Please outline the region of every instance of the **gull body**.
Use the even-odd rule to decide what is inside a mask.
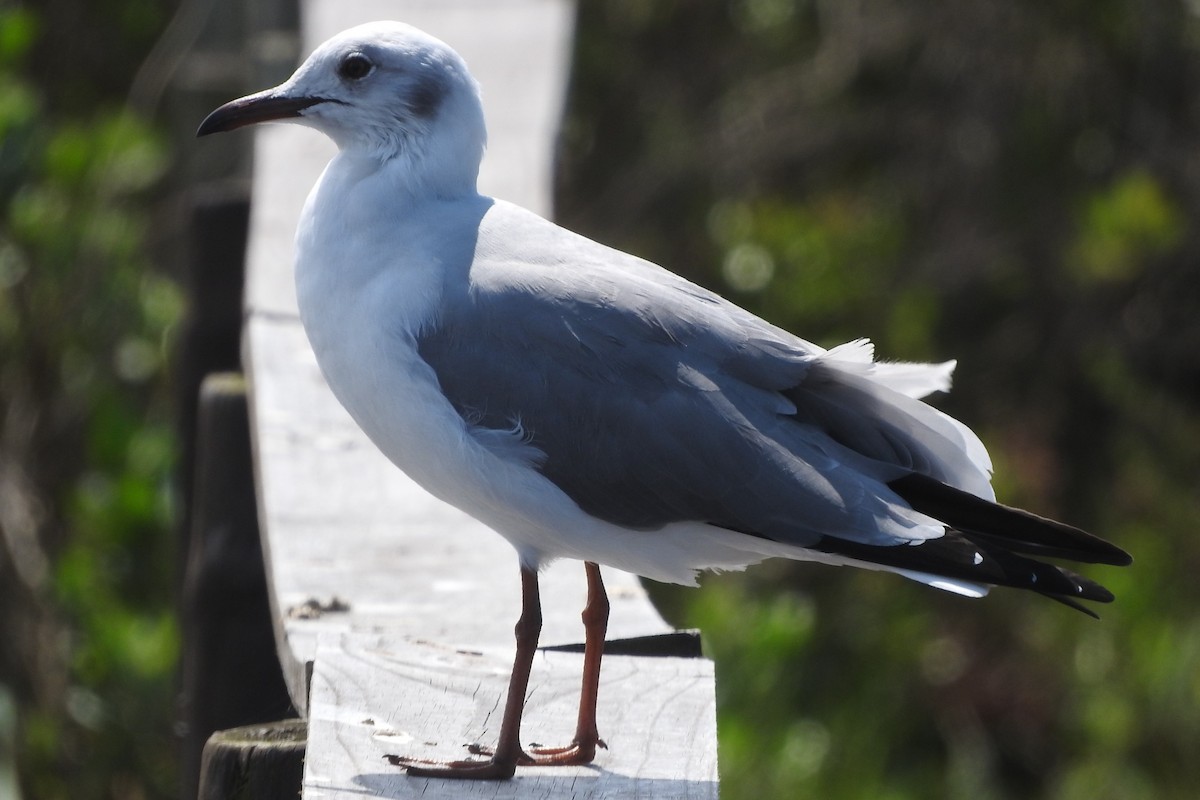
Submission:
[[[589,276],[574,259],[588,258],[610,270],[619,259],[635,270],[650,272],[658,269],[588,241],[512,205],[476,196],[453,200],[438,200],[402,210],[400,220],[371,219],[382,205],[369,183],[389,183],[387,167],[360,179],[353,192],[343,191],[341,154],[328,167],[303,213],[297,245],[296,277],[302,321],[330,387],[351,415],[388,458],[434,495],[456,505],[501,533],[515,546],[523,563],[535,569],[560,556],[598,562],[664,581],[693,584],[696,570],[741,568],[773,554],[840,562],[836,557],[690,520],[671,522],[651,530],[614,524],[587,513],[537,468],[544,455],[520,410],[500,420],[510,424],[497,428],[472,423],[470,409],[464,417],[449,400],[433,367],[422,358],[420,342],[441,323],[440,313],[452,299],[462,302],[495,272],[502,281],[517,263],[528,281],[550,280],[552,271],[569,270],[572,283]],[[942,524],[904,508],[900,500],[878,501],[870,523],[861,518],[861,510],[832,497],[831,510],[815,508],[812,515],[828,517],[827,524],[872,541],[918,540],[942,534]],[[704,324],[732,309],[723,301],[666,274],[646,282],[657,291],[686,291],[706,298]],[[805,343],[812,351],[795,350],[801,372],[804,357],[819,357],[820,349]],[[538,366],[514,361],[502,368],[538,372]],[[486,355],[490,339],[483,335],[469,345]],[[642,433],[640,420],[626,419],[632,436]],[[561,397],[529,398],[531,405],[566,400]],[[945,581],[966,594],[983,589]],[[931,368],[934,378],[946,371]]]
[[[514,205],[478,194],[475,183],[486,137],[478,87],[460,57],[446,44],[409,26],[388,22],[355,27],[324,43],[283,85],[224,105],[201,124],[201,135],[277,118],[310,125],[340,146],[305,205],[297,234],[296,280],[301,318],[321,369],[335,395],[383,454],[429,491],[494,528],[515,546],[521,565],[525,611],[500,747],[492,761],[432,769],[401,760],[413,772],[461,777],[505,777],[516,763],[574,763],[590,760],[595,747],[595,684],[607,610],[596,562],[664,581],[692,584],[699,569],[738,569],[774,556],[887,570],[962,594],[981,596],[994,583],[1033,590],[1079,608],[1078,599],[1109,601],[1112,595],[1091,581],[1026,556],[1048,556],[1117,564],[1129,563],[1125,552],[1082,531],[994,503],[987,452],[972,431],[918,399],[948,386],[953,364],[877,364],[865,339],[825,351],[664,269],[581,237]],[[576,743],[539,756],[520,752],[516,733],[538,619],[536,573],[548,561],[562,556],[589,564],[588,663]]]

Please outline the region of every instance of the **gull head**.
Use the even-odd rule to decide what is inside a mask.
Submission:
[[[320,45],[284,84],[230,102],[214,110],[199,126],[198,137],[268,121],[290,121],[314,128],[329,136],[343,152],[389,161],[401,158],[408,170],[424,173],[423,178],[468,178],[473,189],[486,138],[479,88],[461,57],[445,43],[413,27],[397,22],[373,22],[346,30]]]

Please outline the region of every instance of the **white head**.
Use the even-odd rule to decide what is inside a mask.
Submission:
[[[342,151],[383,161],[400,160],[409,180],[441,194],[473,191],[486,139],[486,134],[478,87],[460,56],[443,42],[413,27],[395,22],[374,22],[343,31],[317,48],[285,84],[227,103],[211,113],[198,128],[198,137],[271,120],[291,121],[312,127],[331,137]]]

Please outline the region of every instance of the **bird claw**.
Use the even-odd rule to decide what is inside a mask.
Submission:
[[[563,747],[533,747],[529,751],[521,753],[524,757],[517,762],[523,766],[574,766],[590,764],[595,758],[597,746],[607,750],[606,743],[597,738],[593,740],[575,740]]]
[[[476,742],[465,746],[469,753],[482,757],[487,760],[461,760],[442,762],[433,760],[391,755],[384,756],[392,765],[404,768],[410,776],[458,779],[504,779],[512,777],[516,767],[576,766],[590,764],[594,759],[597,747],[607,749],[607,744],[599,738],[592,742],[576,740],[564,747],[532,747],[528,750],[521,750],[512,765],[505,760],[497,760],[494,749]]]
[[[392,765],[404,768],[409,776],[416,777],[470,780],[503,780],[514,776],[516,764],[499,761],[494,758],[485,761],[473,760],[459,760],[446,762],[393,755],[384,756]]]

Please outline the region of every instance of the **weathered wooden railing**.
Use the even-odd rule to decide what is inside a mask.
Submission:
[[[322,136],[297,126],[276,125],[253,132],[252,198],[248,226],[242,350],[245,378],[209,378],[202,395],[199,452],[185,609],[185,695],[193,751],[209,724],[269,721],[279,691],[229,683],[256,680],[229,630],[261,631],[238,620],[254,611],[254,574],[245,578],[244,604],[229,602],[230,571],[255,563],[254,544],[230,545],[240,530],[256,535],[244,509],[256,501],[271,622],[283,682],[302,723],[228,731],[209,740],[200,782],[204,798],[232,797],[235,784],[262,797],[294,796],[298,754],[304,752],[303,797],[715,797],[717,793],[714,689],[711,663],[699,657],[695,636],[672,632],[653,609],[635,577],[605,570],[613,607],[601,685],[600,728],[610,747],[590,767],[522,770],[513,782],[478,785],[409,778],[384,760],[385,753],[461,758],[464,742],[494,743],[513,650],[512,629],[520,610],[516,555],[498,535],[420,490],[369,444],[325,387],[297,317],[290,269],[294,227],[304,197],[334,149]],[[448,41],[463,54],[482,84],[491,138],[480,181],[484,191],[550,214],[551,158],[566,82],[575,7],[567,0],[374,0],[367,2],[307,0],[299,16],[299,49],[283,30],[249,31],[248,47],[305,54],[329,35],[359,22],[387,18],[407,21]],[[523,731],[546,741],[571,738],[578,695],[584,575],[579,563],[559,563],[543,576],[544,648],[535,663]],[[197,148],[247,147],[249,134],[198,143]],[[238,220],[232,215],[200,214],[215,231]],[[228,479],[241,466],[241,486],[254,474],[253,496]],[[240,695],[252,698],[226,712],[218,699]],[[257,19],[287,20],[278,10]],[[269,746],[271,738],[288,742],[280,751]],[[261,719],[237,719],[238,709]]]

